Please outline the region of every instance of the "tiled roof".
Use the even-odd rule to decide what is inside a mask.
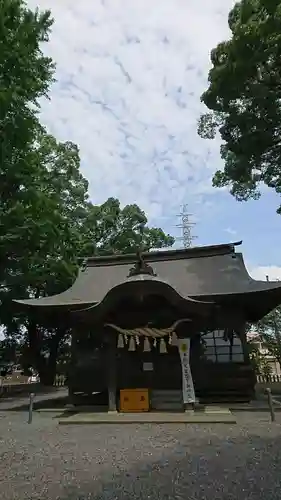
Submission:
[[[115,294],[130,294],[138,290],[142,290],[146,293],[164,294],[173,301],[189,301],[195,307],[197,302],[233,303],[237,300],[240,308],[245,304],[246,319],[256,321],[262,317],[281,302],[281,282],[256,281],[250,277],[245,267],[242,254],[235,252],[235,244],[231,244],[195,248],[184,250],[175,250],[152,252],[143,255],[143,260],[153,269],[154,275],[144,274],[129,277],[130,271],[136,260],[136,255],[113,256],[89,258],[84,268],[79,274],[72,287],[58,295],[37,299],[33,299],[17,302],[25,306],[48,307],[64,307],[70,309],[81,309],[102,304]]]

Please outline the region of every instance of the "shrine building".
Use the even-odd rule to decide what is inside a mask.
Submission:
[[[72,351],[68,377],[69,397],[73,404],[94,403],[94,392],[104,395],[109,411],[145,411],[154,410],[181,411],[197,404],[248,402],[254,397],[255,375],[250,362],[245,330],[248,323],[255,323],[281,303],[281,282],[255,281],[250,277],[245,267],[242,254],[235,250],[239,243],[205,246],[181,250],[165,250],[143,253],[88,258],[72,286],[62,294],[41,298],[16,301],[19,306],[39,322],[64,325],[72,331]]]

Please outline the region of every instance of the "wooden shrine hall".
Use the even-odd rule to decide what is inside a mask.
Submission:
[[[27,310],[41,321],[44,317],[55,324],[59,322],[72,327],[72,351],[68,381],[70,400],[75,404],[94,401],[92,394],[99,393],[105,396],[109,411],[183,410],[198,403],[247,402],[254,397],[255,376],[250,362],[245,331],[248,322],[256,322],[281,303],[281,282],[256,281],[250,277],[245,267],[242,254],[235,251],[242,242],[179,250],[163,250],[140,254],[119,255],[88,258],[72,286],[61,294],[42,298],[16,301],[18,305]]]

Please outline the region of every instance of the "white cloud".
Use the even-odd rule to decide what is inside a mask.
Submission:
[[[51,101],[44,102],[42,108],[42,120],[56,137],[62,140],[72,140],[80,146],[83,173],[88,178],[91,198],[96,203],[103,202],[108,196],[117,196],[123,203],[137,203],[146,211],[151,222],[174,234],[179,232],[175,225],[179,223],[176,217],[182,203],[187,203],[199,222],[195,232],[204,243],[220,243],[228,232],[228,239],[240,239],[240,233],[247,234],[247,225],[252,223],[242,218],[234,222],[235,208],[229,194],[221,201],[221,190],[212,190],[211,178],[214,171],[222,166],[219,151],[219,141],[203,141],[197,134],[197,120],[203,110],[199,97],[206,88],[211,49],[229,36],[227,21],[228,14],[236,0],[154,0],[79,0],[26,0],[30,8],[51,9],[55,22],[49,43],[43,49],[57,62],[56,81],[51,90]],[[263,256],[257,256],[254,243],[252,250],[259,262],[266,262]],[[248,255],[250,261],[254,256]]]
[[[109,196],[118,196],[123,203],[136,202],[154,218],[177,212],[181,203],[211,192],[211,175],[219,163],[219,143],[202,141],[196,133],[197,120],[202,110],[200,96],[206,87],[210,50],[220,41],[228,36],[227,15],[234,0],[198,0],[194,3],[183,0],[160,0],[153,2],[146,0],[103,0],[92,2],[88,0],[62,0],[29,0],[28,5],[33,8],[38,4],[41,9],[51,8],[55,21],[51,40],[44,50],[57,62],[57,82],[51,90],[52,101],[43,105],[42,118],[52,132],[61,140],[72,140],[80,145],[83,171],[90,182],[90,192],[94,202],[101,202]]]
[[[225,231],[227,233],[231,236],[235,236],[237,235],[237,231],[232,228],[228,227],[230,228],[226,228]]]
[[[250,267],[249,265],[248,271],[251,277],[257,280],[259,280],[266,281],[266,277],[267,275],[270,281],[281,280],[281,267],[279,266],[270,265],[268,266],[264,266]]]

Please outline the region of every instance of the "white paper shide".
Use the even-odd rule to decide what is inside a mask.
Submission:
[[[181,361],[182,373],[182,386],[183,400],[184,404],[195,403],[195,394],[194,387],[191,370],[190,365],[190,339],[189,338],[185,339],[178,339],[178,347]]]

